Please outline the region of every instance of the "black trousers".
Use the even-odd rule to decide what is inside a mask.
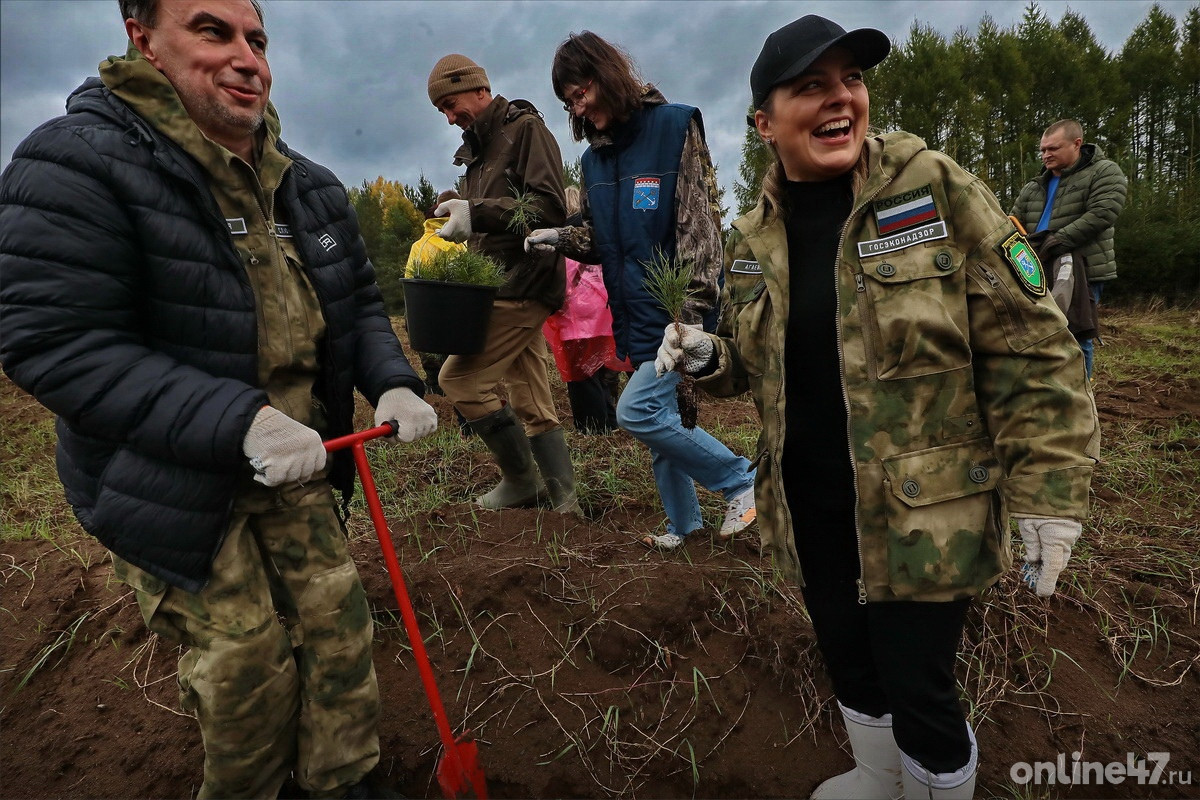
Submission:
[[[619,373],[602,366],[595,374],[584,380],[567,382],[566,386],[576,431],[585,434],[607,434],[617,428],[616,415],[616,404],[619,391]]]
[[[908,601],[859,603],[856,580],[859,576],[857,545],[852,525],[833,528],[808,527],[795,533],[805,585],[802,591],[837,698],[846,707],[876,718],[891,712],[894,736],[901,750],[934,773],[954,772],[968,763],[972,750],[953,672],[969,601],[937,602]]]

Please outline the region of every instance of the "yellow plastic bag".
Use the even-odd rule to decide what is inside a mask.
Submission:
[[[412,246],[406,265],[404,275],[406,279],[414,277],[415,266],[418,262],[434,257],[438,252],[447,251],[466,251],[466,245],[461,243],[454,243],[437,236],[436,232],[448,222],[448,218],[434,218],[425,220],[424,227],[424,234]]]

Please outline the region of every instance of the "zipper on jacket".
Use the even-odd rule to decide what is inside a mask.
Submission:
[[[876,352],[874,345],[873,332],[876,328],[874,310],[873,299],[868,291],[865,276],[861,273],[855,273],[856,293],[860,295],[858,306],[862,323],[864,349],[867,369],[868,379],[873,381],[878,378],[878,368]]]
[[[613,185],[613,199],[611,206],[613,241],[618,251],[617,263],[621,280],[621,294],[625,320],[624,331],[625,337],[624,348],[627,356],[632,364],[633,323],[634,316],[631,307],[632,295],[630,290],[624,234],[621,225],[621,187],[620,176],[622,172],[621,163],[622,151],[616,151],[612,160],[613,169],[610,177]]]
[[[793,531],[793,517],[786,499],[782,467],[774,449],[766,445],[764,450],[752,464],[757,472],[758,464],[764,459],[768,460],[775,478],[774,483],[775,502],[782,511],[785,531]],[[783,441],[786,436],[786,418],[779,412],[781,399],[785,397],[787,376],[784,367],[783,347],[774,347],[778,373],[781,377],[774,402],[770,405],[774,412],[779,441]],[[769,303],[773,314],[774,304],[766,276],[771,261],[762,258],[755,252],[753,243],[747,238],[747,245],[760,262],[765,265],[763,275],[763,292],[758,295],[756,301]],[[782,324],[766,325],[767,330],[782,331],[785,341],[787,324],[785,319]],[[806,584],[803,568],[799,563],[797,552],[797,562],[800,575],[801,587]],[[795,538],[794,533],[788,539],[788,545],[795,550]],[[763,293],[768,297],[766,301],[761,300]],[[764,364],[764,375],[767,370]]]
[[[786,497],[781,461],[777,457],[774,449],[767,447],[766,457],[770,460],[773,473],[776,477],[774,481],[777,506],[784,511],[785,521],[785,531],[793,531],[793,518]],[[772,405],[776,419],[776,426],[780,443],[786,440],[786,419],[779,411],[781,399],[785,397],[787,376],[784,367],[783,347],[775,347],[778,373],[782,377],[779,383],[776,397]],[[781,332],[786,345],[786,334],[787,324],[786,319],[783,325],[767,326],[768,330],[774,329]],[[774,305],[764,273],[764,293],[773,310]],[[803,565],[799,564],[798,552],[796,556],[802,586],[806,583],[803,572]],[[793,532],[789,544],[795,549],[795,536]]]
[[[616,151],[612,159],[611,182],[614,187],[610,213],[613,236],[613,244],[617,250],[618,275],[620,283],[622,312],[625,319],[622,348],[626,356],[632,363],[632,326],[633,315],[630,308],[630,295],[627,285],[628,281],[625,252],[620,224],[620,161],[621,153]]]
[[[858,487],[859,476],[853,446],[853,438],[851,420],[851,409],[844,362],[845,358],[843,343],[843,328],[840,317],[841,300],[840,293],[839,266],[847,233],[852,222],[861,210],[891,182],[890,178],[885,181],[870,195],[862,199],[852,210],[843,226],[839,239],[834,267],[835,307],[835,320],[839,367],[846,418],[847,445],[849,452],[853,478],[853,488],[855,496],[854,519],[857,552],[859,563],[859,576],[856,582],[858,589],[858,603],[864,606],[867,602],[867,594],[865,584],[865,573],[862,546],[861,522],[859,510],[860,497]],[[856,293],[861,292],[866,295],[864,278],[861,272],[855,272],[856,284]],[[868,337],[864,329],[863,337],[866,344]],[[869,358],[873,358],[869,352]]]
[[[1019,331],[1025,331],[1027,327],[1024,317],[1013,301],[1010,293],[996,275],[988,267],[984,262],[980,261],[977,265],[978,269],[993,290],[992,294],[999,298],[1014,327]]]
[[[259,345],[261,347],[267,345],[269,342],[266,323],[266,315],[263,302],[256,297],[255,308],[258,334],[262,340]],[[261,263],[254,250],[248,250],[248,263],[251,267],[255,267]]]
[[[284,289],[286,262],[277,238],[272,216],[268,213],[264,204],[263,189],[255,173],[254,181],[259,191],[254,192],[256,204],[266,231],[274,243],[269,258],[276,284],[277,295],[283,307],[283,317],[285,321],[290,319],[290,311],[287,304],[287,295]],[[284,339],[289,364],[293,363],[295,359],[293,340],[290,335],[285,335]],[[281,173],[278,186],[281,186],[287,173],[291,166],[290,162]],[[251,264],[258,264],[257,260],[251,252]],[[266,328],[265,323],[262,327],[265,340]],[[263,316],[265,321],[265,311]],[[260,301],[259,306],[263,305]]]
[[[211,191],[208,187],[197,182],[189,172],[182,170],[177,170],[153,143],[148,134],[144,134],[151,146],[153,159],[165,173],[173,179],[186,184],[195,194],[199,203],[207,213],[208,219],[218,237],[223,237],[232,244],[228,225]],[[238,267],[242,268],[236,249],[231,246],[233,261]]]

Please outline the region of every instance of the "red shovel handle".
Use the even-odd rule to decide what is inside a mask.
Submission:
[[[450,759],[454,774],[464,779],[463,788],[472,787],[480,799],[487,796],[480,791],[482,782],[472,780],[476,772],[482,777],[477,765],[471,764],[472,770],[463,761],[458,744],[455,740],[440,696],[411,601],[404,581],[367,458],[364,443],[375,438],[395,435],[397,428],[395,421],[391,421],[377,427],[324,442],[325,451],[330,452],[348,448],[352,450],[367,504],[381,547],[385,563],[412,647],[415,660],[445,753],[444,757]],[[459,796],[462,790],[457,788],[452,795]]]
[[[395,435],[398,429],[396,421],[389,421],[377,427],[333,439],[323,442],[324,449],[328,452],[338,451],[376,438]]]

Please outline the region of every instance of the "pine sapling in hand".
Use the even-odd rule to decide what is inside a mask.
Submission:
[[[693,274],[693,266],[690,260],[674,262],[660,250],[656,248],[653,258],[645,265],[647,269],[644,286],[649,294],[666,310],[677,330],[682,336],[683,308],[694,292],[690,288]],[[684,370],[684,359],[680,359],[673,368],[680,373],[681,379],[676,388],[677,403],[683,427],[690,430],[697,425],[698,403],[694,377]]]
[[[511,231],[523,237],[529,236],[540,220],[540,210],[536,203],[536,196],[530,191],[521,191],[518,187],[510,185],[510,191],[515,201],[506,227]]]

